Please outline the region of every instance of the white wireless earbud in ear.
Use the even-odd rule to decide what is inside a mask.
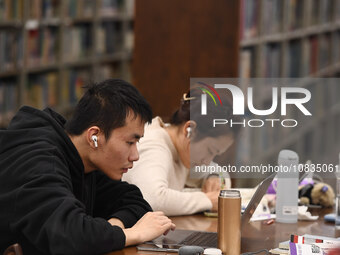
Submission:
[[[92,135],[91,137],[92,141],[93,139],[94,145],[97,149],[98,145],[98,139],[96,135]]]
[[[190,138],[192,130],[191,127],[187,127],[186,129],[187,133],[187,136],[185,137]]]

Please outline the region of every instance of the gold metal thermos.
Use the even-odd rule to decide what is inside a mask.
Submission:
[[[241,198],[239,190],[221,190],[218,200],[218,248],[221,249],[224,255],[240,255],[241,241]]]

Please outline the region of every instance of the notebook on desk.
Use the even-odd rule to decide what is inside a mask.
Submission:
[[[157,251],[178,252],[178,249],[183,246],[190,245],[200,246],[204,248],[212,247],[217,248],[217,232],[207,232],[188,230],[184,230],[176,229],[175,231],[171,231],[165,236],[161,236],[151,241],[138,245],[137,250]],[[272,174],[260,183],[257,188],[248,205],[242,214],[241,219],[241,229],[243,229],[249,221],[267,190],[273,179],[276,174]]]

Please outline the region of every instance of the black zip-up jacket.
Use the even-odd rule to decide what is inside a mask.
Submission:
[[[63,126],[65,122],[64,118],[48,108],[42,111],[29,107],[23,106],[12,120],[7,129],[0,131],[0,255],[5,248],[14,243],[18,243],[22,246],[24,254],[100,254],[123,248],[125,244],[125,236],[122,229],[116,226],[112,227],[107,220],[113,217],[120,219],[127,228],[132,227],[147,211],[151,211],[149,204],[144,200],[140,191],[136,186],[120,181],[113,181],[97,170],[85,175],[82,161],[74,145],[65,132]]]

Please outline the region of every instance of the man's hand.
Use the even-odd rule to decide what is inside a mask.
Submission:
[[[202,191],[206,193],[208,192],[219,191],[221,188],[221,182],[219,177],[215,175],[211,175],[213,176],[209,176],[204,182],[202,186]]]
[[[151,240],[163,234],[166,234],[170,229],[174,230],[176,226],[169,218],[165,216],[163,212],[148,212],[131,228],[123,229],[126,237],[126,246],[134,245],[140,243]]]
[[[213,192],[209,192],[205,193],[206,195],[210,200],[212,204],[212,209],[210,210],[214,211],[217,211],[218,209],[218,201],[219,191],[211,191]]]
[[[116,218],[112,218],[107,221],[113,226],[118,226],[122,228],[123,230],[125,227],[122,221]]]

